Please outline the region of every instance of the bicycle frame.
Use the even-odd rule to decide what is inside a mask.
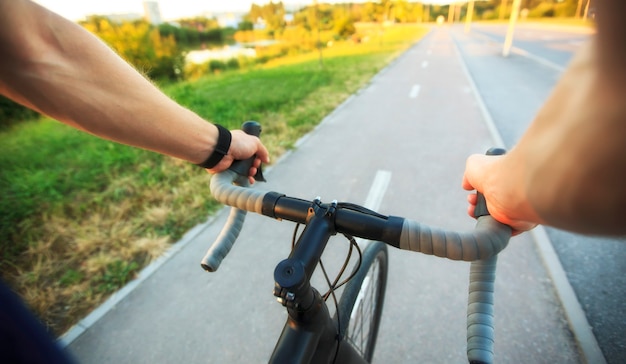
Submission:
[[[278,264],[274,273],[275,283],[274,294],[287,310],[289,316],[270,360],[271,363],[328,363],[332,362],[349,363],[366,363],[352,346],[343,340],[343,335],[338,330],[337,320],[331,318],[325,302],[318,291],[310,285],[310,279],[331,236],[335,235],[333,219],[337,204],[323,205],[316,200],[309,210],[306,227],[288,258]]]

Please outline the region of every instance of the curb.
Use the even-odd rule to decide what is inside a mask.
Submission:
[[[593,364],[605,364],[606,360],[600,348],[582,307],[570,283],[550,240],[543,226],[538,226],[530,231],[536,246],[551,279],[563,308],[576,342],[586,363]]]
[[[57,343],[63,348],[67,347],[110,311],[144,281],[152,275],[160,267],[179,252],[197,236],[205,230],[219,214],[219,210],[216,214],[210,216],[205,223],[197,225],[187,232],[182,238],[168,249],[157,259],[141,270],[135,279],[132,280],[119,290],[114,293],[103,303],[67,331],[57,339]]]

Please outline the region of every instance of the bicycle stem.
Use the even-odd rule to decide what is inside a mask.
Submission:
[[[319,292],[310,285],[310,279],[331,236],[335,234],[333,223],[336,204],[324,205],[316,199],[309,209],[306,227],[288,258],[280,262],[276,267],[274,273],[275,284],[274,293],[280,303],[287,308],[289,316],[270,360],[271,363],[295,362],[300,363],[329,362],[330,357],[319,357],[325,353],[334,354],[337,343],[335,341],[336,329],[328,313],[328,309]],[[330,346],[333,350],[321,351],[314,350],[320,345]],[[323,339],[327,341],[320,344]]]
[[[299,317],[312,308],[315,295],[309,281],[320,260],[322,254],[331,236],[335,234],[333,223],[336,206],[336,202],[329,205],[322,204],[316,199],[309,209],[306,227],[288,258],[279,263],[274,271],[275,285],[274,294],[282,304],[290,310],[290,316]]]

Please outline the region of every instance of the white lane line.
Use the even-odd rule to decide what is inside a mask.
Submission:
[[[369,209],[374,211],[378,210],[381,204],[382,200],[390,182],[391,176],[391,172],[383,170],[378,170],[375,177],[363,206]]]
[[[422,67],[423,68],[429,67],[427,66],[429,65],[428,61],[423,61],[421,65]]]
[[[417,84],[412,87],[410,92],[409,95],[410,98],[417,98],[418,95],[420,90],[420,85]]]
[[[562,74],[566,68],[559,65],[546,59],[532,54],[520,48],[512,47],[511,52],[521,55],[543,65],[553,69]]]
[[[374,211],[378,211],[382,202],[385,193],[389,185],[391,178],[391,172],[383,170],[378,170],[369,191],[366,199],[363,205],[363,207],[367,208]],[[363,250],[367,242],[366,240],[359,238],[355,238],[358,244]]]
[[[532,60],[543,65],[553,69],[560,73],[564,72],[566,67],[560,65],[550,61],[544,58],[534,55],[527,51],[517,47],[511,47],[511,52],[522,56]],[[477,37],[488,41],[494,44],[501,44],[494,39],[486,35],[482,34],[475,34]],[[581,44],[585,42],[583,40]]]

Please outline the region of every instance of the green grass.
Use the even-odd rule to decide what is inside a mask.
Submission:
[[[158,256],[193,226],[203,221],[220,206],[210,198],[207,174],[199,168],[172,158],[102,140],[48,119],[18,124],[0,132],[0,255],[0,275],[19,292],[54,333],[61,334],[118,288],[130,280],[139,269]],[[382,40],[374,37],[382,29],[377,25],[359,31],[375,34],[370,42],[358,44],[346,43],[324,50],[324,68],[320,67],[317,53],[275,60],[262,68],[228,72],[162,87],[167,94],[203,117],[231,128],[237,128],[245,120],[257,120],[263,124],[263,140],[274,159],[293,146],[297,139],[312,129],[329,113],[407,47],[426,33],[425,29],[414,25],[386,28]]]

